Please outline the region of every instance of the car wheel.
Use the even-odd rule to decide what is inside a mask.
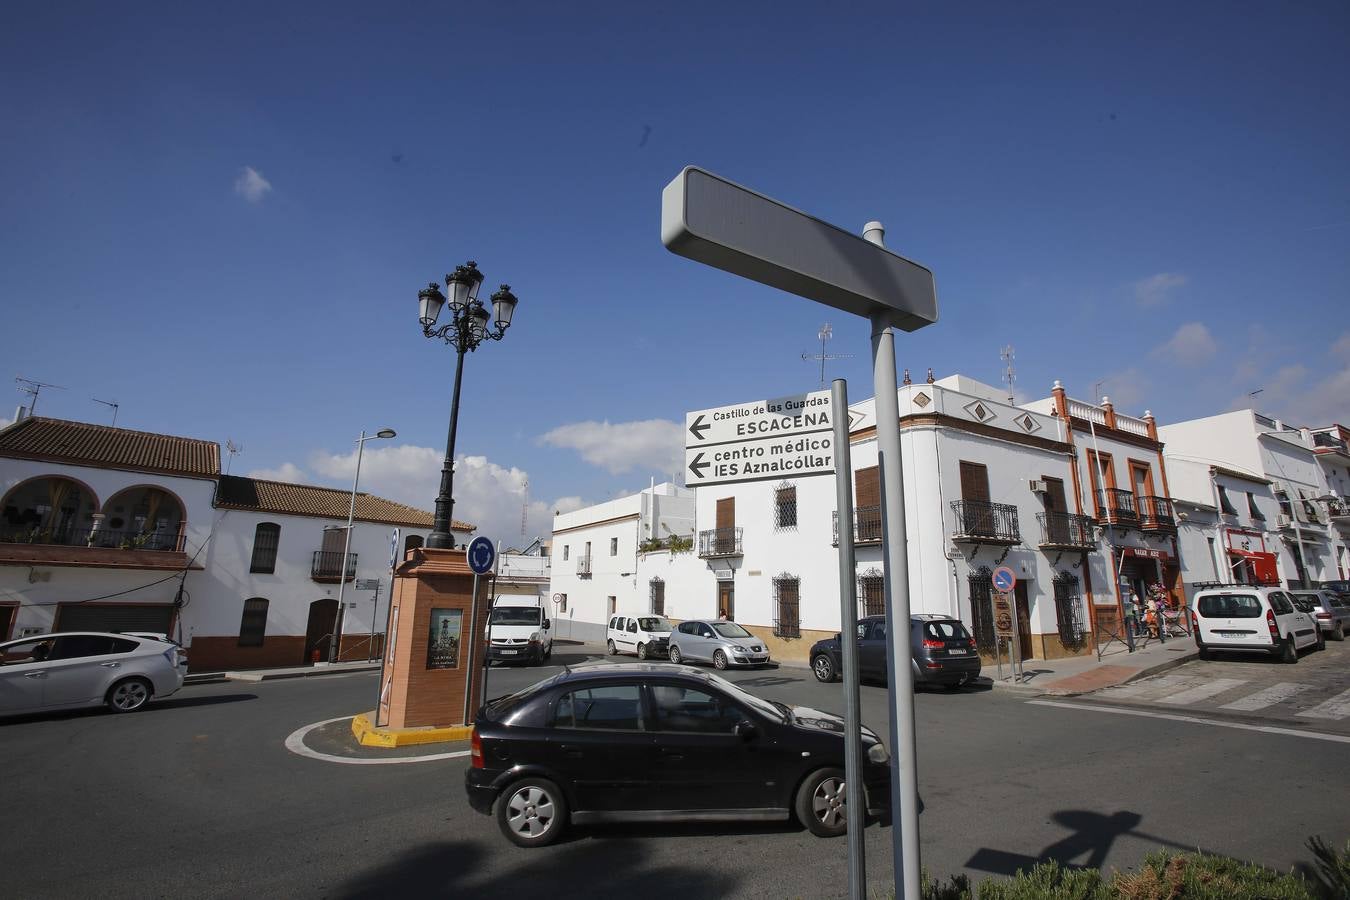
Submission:
[[[553,650],[551,642],[546,649],[544,653],[544,659],[547,660],[551,659],[552,654]]]
[[[1293,636],[1291,633],[1283,642],[1278,652],[1278,659],[1281,663],[1290,664],[1294,664],[1298,662],[1298,655]]]
[[[1321,630],[1319,625],[1317,632],[1317,639],[1315,644],[1315,648],[1317,651],[1321,651],[1325,650],[1326,640],[1325,635]]]
[[[553,843],[566,827],[568,811],[566,801],[560,790],[553,782],[541,778],[529,777],[516,782],[503,791],[498,800],[497,819],[502,833],[515,844],[522,847],[538,847]]]
[[[1337,641],[1343,641],[1345,638],[1345,632],[1343,623],[1338,622],[1333,631],[1332,634],[1333,639]]]
[[[648,658],[647,647],[645,643],[639,643],[636,649],[636,655],[639,660],[645,660]]]
[[[834,682],[836,675],[834,664],[828,655],[824,654],[819,654],[812,660],[812,669],[814,674],[818,681],[825,683]]]
[[[1197,645],[1198,659],[1205,661],[1212,659],[1212,653],[1209,648],[1203,645]]]
[[[720,670],[725,670],[729,664],[725,653],[721,649],[714,652],[713,661],[714,667]]]
[[[117,713],[125,713],[137,711],[145,706],[152,694],[153,688],[150,682],[142,678],[129,678],[118,682],[109,689],[105,699],[106,704],[111,711]]]
[[[683,658],[678,646],[671,645],[669,649],[669,659],[671,663],[678,665],[683,662]]]
[[[795,811],[799,821],[813,834],[820,837],[837,837],[847,832],[847,796],[844,771],[836,768],[819,769],[807,777],[798,789],[795,804]]]
[[[608,655],[616,655],[618,651],[615,643],[611,638],[607,643]]]

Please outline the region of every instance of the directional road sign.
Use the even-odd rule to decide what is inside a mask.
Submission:
[[[830,431],[833,426],[832,394],[828,391],[815,392],[747,402],[686,413],[685,448],[694,448],[761,437],[776,437],[818,431]]]
[[[469,566],[477,574],[486,574],[492,570],[496,556],[496,552],[491,540],[484,536],[478,536],[471,541],[467,548],[466,553]]]
[[[828,474],[834,473],[833,434],[829,431],[729,442],[704,448],[686,448],[686,485],[692,487],[775,478]]]
[[[662,194],[662,242],[672,253],[865,317],[884,316],[886,323],[911,332],[938,320],[934,275],[930,270],[865,239],[697,167],[687,167],[668,184]]]
[[[992,581],[994,588],[1000,592],[1005,593],[1011,592],[1015,587],[1017,579],[1015,574],[1012,569],[1006,566],[1000,566],[994,572],[992,576]]]
[[[354,584],[354,589],[363,591],[367,590],[374,591],[379,589],[380,583],[378,579],[357,579]]]

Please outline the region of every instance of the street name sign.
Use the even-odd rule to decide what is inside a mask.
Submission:
[[[829,431],[833,426],[832,397],[828,390],[753,401],[686,413],[686,449],[763,437],[777,437],[817,431]]]
[[[886,324],[909,332],[938,321],[935,281],[931,270],[858,236],[693,165],[682,170],[662,191],[661,240],[668,250],[687,258],[870,319],[883,318]]]
[[[355,581],[354,586],[355,590],[363,590],[378,591],[380,586],[379,579],[360,579]]]

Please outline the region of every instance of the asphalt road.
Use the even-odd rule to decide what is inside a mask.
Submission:
[[[195,896],[377,897],[399,889],[431,896],[479,896],[506,890],[555,896],[736,897],[840,896],[845,891],[846,843],[820,840],[788,824],[578,829],[557,846],[527,852],[505,842],[490,819],[468,809],[462,791],[463,758],[393,765],[346,765],[303,757],[284,748],[286,737],[304,725],[369,709],[376,689],[373,673],[241,685],[233,683],[194,686],[133,716],[115,717],[97,712],[0,721],[0,757],[6,761],[7,840],[0,842],[0,868],[8,896]],[[1040,858],[1128,868],[1159,847],[1198,848],[1285,868],[1308,859],[1301,842],[1314,833],[1340,842],[1350,836],[1350,772],[1344,764],[1350,745],[1307,736],[1320,728],[1290,726],[1291,734],[1241,730],[1197,722],[1122,715],[1094,709],[1091,700],[1052,707],[991,690],[918,694],[924,865],[934,872],[1002,873]],[[839,685],[820,685],[803,669],[735,673],[733,679],[770,698],[834,709],[841,708]],[[891,878],[890,828],[867,828],[868,872],[875,889]],[[863,720],[885,734],[886,689],[869,685],[863,689]],[[493,694],[531,682],[546,670],[493,670]]]

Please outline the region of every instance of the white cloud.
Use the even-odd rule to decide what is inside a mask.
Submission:
[[[540,442],[557,447],[576,450],[584,460],[613,474],[622,474],[636,469],[668,474],[678,472],[683,468],[683,449],[682,426],[670,420],[654,419],[620,423],[586,421],[560,426],[539,437]]]
[[[0,416],[0,428],[4,428],[13,423],[14,420]]]
[[[1350,330],[1342,334],[1336,342],[1332,345],[1331,350],[1332,355],[1345,361],[1350,362]]]
[[[250,203],[256,204],[260,202],[266,194],[272,190],[272,185],[263,175],[251,166],[245,166],[234,183],[234,191]]]
[[[290,462],[285,462],[278,467],[269,469],[267,468],[255,469],[246,473],[247,477],[263,480],[277,481],[291,483],[307,483],[311,477],[301,468]]]
[[[1200,365],[1212,359],[1217,352],[1217,345],[1212,335],[1204,324],[1198,321],[1181,325],[1171,338],[1153,351],[1153,355],[1167,357],[1184,366]]]
[[[1141,306],[1150,307],[1161,305],[1166,301],[1173,290],[1188,283],[1188,278],[1185,274],[1163,272],[1153,275],[1135,282],[1133,286],[1136,300]]]

